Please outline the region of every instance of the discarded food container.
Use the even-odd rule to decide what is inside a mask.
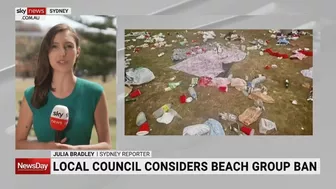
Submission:
[[[242,126],[241,129],[241,131],[247,135],[251,136],[254,135],[254,129],[251,128],[246,126]]]

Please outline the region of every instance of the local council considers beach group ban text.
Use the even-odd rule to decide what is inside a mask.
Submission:
[[[52,173],[61,172],[114,172],[124,172],[122,173],[130,172],[132,173],[141,172],[193,172],[197,173],[204,172],[210,173],[217,172],[246,173],[282,173],[284,172],[289,173],[298,172],[296,173],[309,172],[318,172],[319,168],[317,162],[309,161],[279,161],[275,162],[271,161],[241,161],[209,160],[200,161],[202,160],[171,159],[173,160],[165,159],[140,159],[136,160],[132,159],[124,160],[115,159],[115,160],[108,159],[74,160],[58,160],[54,159],[52,166]]]

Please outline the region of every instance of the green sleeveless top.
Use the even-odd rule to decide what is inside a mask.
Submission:
[[[94,112],[97,104],[101,96],[103,91],[103,87],[98,84],[81,78],[77,78],[74,90],[68,97],[61,99],[54,96],[51,91],[49,91],[47,104],[42,107],[38,109],[34,108],[31,103],[32,96],[34,91],[34,87],[31,87],[25,90],[24,95],[33,113],[33,127],[38,140],[38,141],[42,142],[46,142],[55,141],[55,131],[51,128],[50,123],[50,116],[53,109],[56,105],[62,105],[66,106],[69,110],[69,121],[67,126],[62,135],[67,138],[66,144],[75,145],[85,145],[90,144],[91,135],[94,123]]]

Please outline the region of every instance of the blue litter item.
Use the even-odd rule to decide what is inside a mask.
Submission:
[[[204,123],[204,124],[209,126],[210,130],[210,135],[213,136],[225,136],[225,133],[223,127],[220,122],[214,119],[211,118],[209,119],[205,122]]]
[[[289,41],[285,38],[281,38],[276,42],[279,44],[287,44],[285,45],[289,44]]]

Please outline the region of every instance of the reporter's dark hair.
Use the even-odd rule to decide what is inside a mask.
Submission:
[[[31,101],[32,106],[38,109],[42,107],[47,103],[48,99],[48,94],[50,90],[55,90],[52,88],[53,70],[50,64],[49,57],[49,53],[55,36],[60,32],[66,31],[70,31],[75,39],[76,47],[77,49],[79,46],[79,38],[75,30],[69,26],[65,24],[59,24],[52,27],[47,33],[44,37],[41,44],[38,56],[36,74],[34,80],[35,87],[34,88],[34,92]],[[76,62],[73,67],[76,68]]]

